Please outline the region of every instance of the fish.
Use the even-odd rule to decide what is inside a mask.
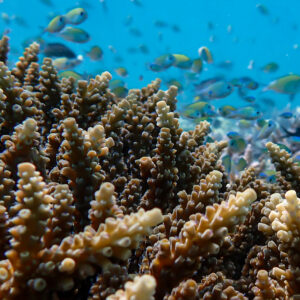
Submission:
[[[162,28],[164,28],[168,26],[169,25],[165,22],[161,20],[156,20],[153,22],[155,27]]]
[[[180,83],[181,82],[175,79],[170,79],[166,81],[166,84],[168,87],[172,86],[172,85],[177,87],[179,93],[180,92],[183,90],[183,85]]]
[[[239,118],[249,120],[255,120],[261,117],[262,113],[258,110],[255,108],[251,106],[245,106],[247,107],[242,107],[237,109],[237,110],[231,112],[225,117],[230,118]]]
[[[221,116],[225,117],[231,113],[232,112],[237,110],[238,109],[230,105],[223,105],[225,106],[222,106],[219,108],[219,112]]]
[[[11,19],[17,23],[20,27],[29,27],[29,26],[26,20],[20,16],[13,15]]]
[[[276,128],[276,123],[274,121],[270,120],[268,120],[265,124],[265,125],[261,127],[261,128],[258,132],[256,138],[255,136],[255,140],[259,139],[259,140],[268,138],[274,131]]]
[[[192,67],[193,62],[188,56],[181,54],[172,54],[172,55],[174,58],[173,66],[174,66],[181,69],[188,69]]]
[[[208,64],[209,64],[213,63],[213,59],[212,55],[210,51],[207,47],[203,46],[198,49],[198,53],[201,59]]]
[[[269,13],[269,12],[268,8],[264,5],[260,3],[259,2],[256,6],[256,7],[261,14],[264,15],[268,15]]]
[[[116,68],[115,71],[118,75],[122,77],[126,77],[128,74],[128,72],[126,68],[124,67],[118,67],[120,68]]]
[[[230,155],[226,155],[222,157],[222,162],[225,168],[225,171],[229,174],[231,172],[231,168],[232,162]]]
[[[64,28],[66,24],[66,20],[65,16],[61,15],[58,15],[52,19],[44,30],[44,32],[55,33],[59,32]]]
[[[184,107],[184,109],[182,113],[182,115],[188,118],[194,118],[198,117],[204,113],[206,109],[211,109],[211,105],[208,102],[200,101],[188,105]]]
[[[252,78],[245,76],[243,77],[235,78],[231,80],[232,85],[236,87],[245,88],[251,90],[255,90],[259,87],[259,83],[252,79]]]
[[[88,15],[85,9],[83,8],[74,8],[64,15],[66,22],[66,24],[78,25],[85,21],[87,19]]]
[[[289,119],[293,117],[294,116],[292,112],[284,112],[279,115],[279,116],[285,119]]]
[[[125,82],[123,80],[119,79],[113,79],[115,80],[111,80],[109,83],[109,87],[112,89],[113,89],[120,86],[125,86]]]
[[[51,7],[52,5],[53,7],[53,2],[50,0],[40,0],[40,2],[46,5]]]
[[[67,71],[62,71],[58,73],[58,77],[59,79],[72,77],[77,81],[82,79],[83,77],[82,75],[74,71],[69,70]]]
[[[227,80],[218,80],[215,82],[213,82],[206,87],[202,88],[199,88],[199,84],[195,86],[196,90],[196,94],[201,97],[202,100],[211,100],[220,99],[224,98],[228,96],[232,93],[234,89],[231,83],[226,81]]]
[[[196,58],[198,59],[194,59],[191,67],[191,70],[196,73],[200,73],[203,69],[203,63],[201,58]]]
[[[130,2],[131,2],[135,5],[139,7],[142,7],[143,5],[141,1],[139,0],[130,0]]]
[[[298,137],[299,139],[300,135],[300,127],[295,128],[295,130],[293,131],[287,130],[285,127],[281,126],[282,130],[284,131],[286,135],[282,137],[284,138],[289,137],[287,138],[294,137]]]
[[[274,91],[278,93],[290,95],[291,99],[292,100],[295,95],[300,92],[300,76],[295,74],[288,74],[290,75],[283,76],[269,83],[263,90],[263,92],[268,91]]]
[[[72,58],[76,58],[76,57],[75,53],[68,47],[61,43],[47,43],[44,47],[42,51],[45,57],[61,57]]]
[[[54,67],[59,70],[64,70],[71,69],[75,67],[81,63],[83,59],[82,60],[82,56],[79,55],[76,59],[69,59],[65,57],[63,57],[57,58],[52,61]]]
[[[245,140],[242,138],[239,138],[235,139],[231,139],[229,142],[229,148],[232,152],[239,153],[243,152],[245,150],[246,146],[247,145]]]
[[[181,31],[180,27],[179,26],[175,24],[176,25],[174,25],[170,28],[175,32],[177,33]]]
[[[279,68],[279,65],[275,62],[271,62],[267,64],[261,68],[262,71],[266,73],[272,73],[276,72]]]
[[[148,47],[144,44],[140,44],[138,48],[139,48],[140,51],[144,54],[148,54],[149,52],[149,51]]]
[[[68,26],[58,33],[58,37],[59,36],[68,41],[78,43],[85,43],[89,41],[90,40],[90,36],[89,35],[86,31],[82,29],[69,26]]]
[[[234,139],[242,137],[241,136],[238,132],[234,131],[231,131],[227,133],[227,137],[230,139]]]
[[[243,129],[247,129],[253,126],[251,121],[243,119],[241,119],[240,121],[239,119],[238,126],[239,128]]]
[[[129,32],[133,35],[137,37],[141,37],[142,36],[142,32],[137,28],[132,27],[132,28],[129,29]]]
[[[231,70],[233,67],[233,62],[229,60],[224,60],[226,61],[222,61],[217,64],[216,63],[216,67],[226,70]]]
[[[94,61],[98,61],[102,59],[103,55],[103,53],[102,49],[98,46],[92,46],[90,50],[86,53],[89,58]]]
[[[122,98],[126,97],[128,93],[128,89],[126,87],[122,86],[120,86],[113,88],[112,91],[117,97]]]
[[[242,157],[237,160],[239,161],[235,161],[234,164],[235,168],[238,172],[242,171],[246,168],[248,164],[246,160]]]
[[[123,22],[124,25],[126,26],[130,26],[132,24],[133,20],[133,19],[132,15],[128,15]]]
[[[153,63],[148,64],[148,66],[151,71],[158,72],[165,70],[172,66],[175,60],[175,58],[173,55],[169,54],[165,54],[156,58]]]

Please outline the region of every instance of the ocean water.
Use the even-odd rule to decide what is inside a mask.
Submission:
[[[236,77],[249,76],[260,84],[259,90],[255,91],[256,103],[260,107],[259,96],[270,97],[275,101],[275,106],[264,108],[265,117],[270,117],[272,110],[280,111],[286,107],[293,110],[300,105],[300,95],[296,95],[295,99],[291,102],[288,96],[271,92],[262,93],[261,89],[274,79],[292,73],[300,73],[300,22],[299,18],[300,0],[267,0],[263,1],[245,0],[212,0],[208,1],[198,0],[181,1],[177,0],[141,0],[137,1],[123,0],[84,0],[80,1],[64,0],[1,0],[1,14],[0,24],[2,31],[9,30],[11,52],[9,57],[10,63],[14,64],[22,53],[26,40],[41,38],[46,42],[60,42],[71,48],[78,55],[83,55],[83,62],[73,69],[79,73],[93,76],[106,70],[111,72],[114,79],[120,78],[114,70],[121,66],[127,68],[128,76],[124,79],[128,88],[141,88],[157,77],[163,79],[162,88],[166,89],[165,81],[176,79],[184,85],[183,91],[178,96],[178,109],[193,101],[194,93],[193,88],[195,82],[190,82],[185,79],[186,70],[182,70],[172,67],[162,72],[152,72],[147,65],[154,61],[156,57],[168,53],[184,54],[193,59],[198,57],[198,47],[207,46],[213,54],[214,64],[206,66],[196,82],[221,75],[229,80]],[[81,44],[66,41],[54,34],[42,32],[50,20],[57,15],[65,14],[74,7],[83,7],[88,12],[88,18],[82,24],[75,26],[85,29],[92,37],[88,42]],[[234,93],[224,99],[212,101],[216,108],[226,104],[240,106],[249,105]],[[104,53],[102,61],[92,62],[85,54],[94,45],[100,46]],[[279,71],[268,74],[262,72],[261,67],[270,62],[276,62],[279,66]],[[234,67],[230,70],[219,69],[216,64],[229,59]],[[263,15],[257,7],[258,3],[264,5],[269,13]],[[146,46],[150,53],[144,54],[138,49],[140,45]],[[155,27],[155,21],[162,21],[167,25],[162,28]],[[131,33],[132,28],[140,30],[140,37]],[[125,20],[132,17],[132,24],[125,26]],[[249,70],[247,65],[253,60],[253,69]],[[171,27],[175,25],[180,29],[176,33]]]

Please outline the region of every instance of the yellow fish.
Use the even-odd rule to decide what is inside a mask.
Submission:
[[[64,27],[66,23],[66,20],[64,16],[59,15],[59,16],[54,17],[49,23],[47,27],[46,27],[44,31],[46,31],[52,33],[58,32],[62,30]]]
[[[77,25],[80,24],[87,19],[87,12],[82,8],[76,8],[71,10],[66,14],[65,15],[66,23],[69,24]]]
[[[210,51],[207,47],[203,46],[198,49],[198,53],[201,59],[203,59],[203,61],[209,64],[213,63],[213,59],[212,55]]]

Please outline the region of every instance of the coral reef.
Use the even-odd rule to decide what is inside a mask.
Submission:
[[[118,98],[109,89],[110,74],[105,72],[88,81],[65,78],[59,79],[50,59],[46,57],[40,66],[38,62],[39,46],[35,43],[28,47],[12,71],[6,65],[9,43],[7,36],[0,41],[0,201],[0,299],[7,299],[210,299],[288,299],[299,293],[300,269],[299,243],[300,239],[300,167],[286,151],[271,143],[266,144],[277,172],[277,180],[272,183],[257,178],[257,171],[252,166],[236,178],[229,178],[220,158],[227,145],[225,141],[205,143],[205,138],[210,129],[209,122],[200,122],[194,130],[184,131],[179,125],[176,109],[176,87],[172,86],[166,91],[159,90],[160,83],[158,79],[140,90],[130,90],[127,98]]]

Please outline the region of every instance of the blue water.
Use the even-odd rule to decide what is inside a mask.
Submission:
[[[226,60],[232,61],[234,66],[231,71],[218,69],[213,65],[207,65],[199,80],[221,75],[231,78],[241,76],[251,76],[263,86],[275,78],[290,73],[300,73],[300,38],[299,34],[300,26],[299,14],[300,8],[300,0],[272,0],[266,1],[242,0],[212,0],[208,1],[196,0],[181,1],[177,0],[141,0],[142,7],[136,5],[128,0],[105,0],[105,7],[100,1],[92,0],[79,1],[65,0],[51,0],[53,6],[46,6],[42,0],[5,0],[0,4],[2,13],[23,18],[27,25],[22,27],[13,20],[8,23],[1,17],[0,22],[1,30],[10,29],[11,52],[9,59],[12,64],[16,62],[23,50],[22,44],[25,39],[38,37],[51,19],[58,14],[64,14],[73,7],[84,7],[88,13],[88,20],[77,26],[88,31],[91,36],[90,41],[84,44],[78,44],[65,41],[53,34],[43,33],[42,38],[48,42],[61,42],[73,49],[76,53],[84,55],[84,62],[74,69],[80,73],[96,74],[105,70],[110,71],[115,79],[120,77],[113,70],[118,67],[123,66],[127,68],[129,75],[124,80],[129,88],[141,88],[157,77],[167,80],[173,78],[183,81],[185,71],[172,68],[164,72],[154,73],[147,68],[147,64],[153,61],[157,56],[167,53],[179,53],[185,54],[192,58],[198,58],[198,48],[202,46],[209,47],[216,63]],[[101,62],[92,62],[85,54],[94,44],[100,46],[105,53]],[[191,103],[193,98],[192,83],[188,83],[182,93],[178,97],[180,106],[184,103]],[[214,105],[219,106],[224,104],[247,105],[234,93],[227,98],[214,101]],[[280,110],[288,104],[289,100],[287,96],[268,92],[265,96],[272,97],[276,102],[276,109]],[[266,75],[259,68],[270,61],[276,61],[280,67],[276,73]],[[128,48],[137,48],[142,44],[147,45],[150,54],[136,53],[129,53]],[[255,5],[259,3],[265,4],[269,11],[268,15],[261,14]],[[165,28],[158,28],[154,26],[154,20],[161,20],[169,25]],[[137,37],[128,32],[131,27],[139,29],[143,36]],[[300,105],[300,94],[291,102],[294,108]],[[124,22],[128,16],[132,16],[133,20],[131,25],[126,27]],[[246,69],[251,59],[255,62],[253,70]],[[171,28],[174,24],[180,28],[180,32],[174,32]],[[109,46],[113,46],[117,53],[109,51]],[[233,28],[230,33],[227,29],[229,24]],[[115,62],[116,56],[123,62]],[[212,24],[212,29],[208,29],[208,23]]]

